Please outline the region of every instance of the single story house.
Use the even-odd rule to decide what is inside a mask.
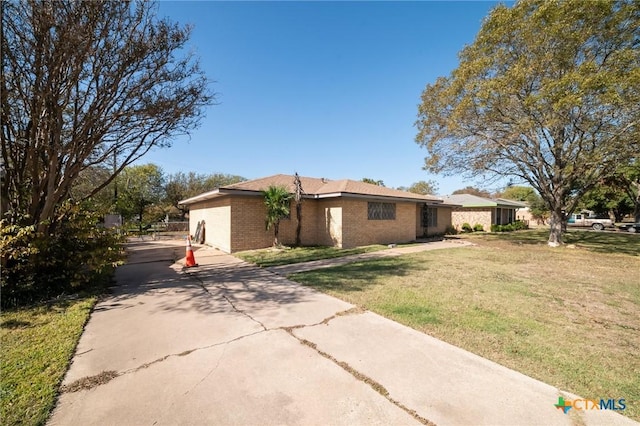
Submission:
[[[517,218],[517,210],[526,207],[525,203],[498,198],[494,199],[487,198],[469,194],[456,194],[444,198],[446,203],[460,205],[452,209],[452,224],[456,229],[461,230],[463,224],[467,223],[472,226],[478,224],[482,225],[485,231],[491,231],[491,225],[505,225],[514,222]]]
[[[431,195],[423,195],[397,190],[353,180],[329,180],[322,178],[300,177],[303,191],[301,230],[301,244],[306,245],[322,245],[348,248],[365,245],[409,242],[426,235],[444,234],[445,228],[451,224],[451,211],[453,206],[444,203],[442,199]],[[294,176],[281,174],[225,186],[181,201],[180,205],[189,206],[189,227],[192,235],[199,226],[204,225],[204,243],[228,252],[270,247],[273,243],[273,229],[265,230],[266,209],[262,191],[273,185],[282,186],[294,193]],[[297,221],[292,200],[290,217],[280,220],[279,239],[281,243],[288,245],[294,244]]]

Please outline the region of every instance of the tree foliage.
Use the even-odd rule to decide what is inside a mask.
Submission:
[[[113,157],[117,157],[117,168],[84,193],[87,198],[108,185],[116,175],[155,146],[168,146],[173,137],[188,133],[198,125],[205,107],[213,102],[206,79],[196,59],[185,49],[191,30],[155,16],[156,6],[151,2],[26,0],[1,2],[2,36],[1,112],[2,116],[1,151],[7,178],[3,180],[2,192],[7,194],[7,208],[13,222],[18,217],[38,226],[41,232],[48,230],[61,218],[59,208],[80,175],[90,168],[110,163]]]
[[[278,238],[280,220],[290,215],[290,202],[293,197],[293,195],[289,193],[286,187],[282,186],[271,185],[267,189],[263,191],[264,200],[267,211],[265,221],[265,225],[267,230],[274,228],[274,246],[279,246],[280,244]]]
[[[513,7],[497,6],[485,20],[475,42],[461,50],[459,67],[448,77],[442,77],[424,90],[418,116],[416,141],[428,150],[424,167],[431,172],[450,174],[466,171],[473,175],[490,174],[519,177],[530,184],[542,197],[551,211],[550,246],[561,243],[562,210],[572,211],[584,193],[615,170],[615,166],[640,152],[640,135],[638,121],[640,114],[640,54],[638,35],[640,24],[640,3],[632,0],[606,1],[569,0],[560,2],[518,1]]]
[[[471,186],[467,186],[467,187],[453,191],[452,194],[467,194],[476,195],[476,196],[489,198],[491,197],[491,193],[485,190]]]
[[[160,204],[164,197],[164,176],[161,168],[154,164],[146,164],[126,167],[118,177],[118,184],[121,188],[118,193],[117,206],[117,211],[122,215],[125,220],[130,220],[134,218],[138,221],[140,229],[142,231],[144,215],[149,207]]]
[[[535,190],[533,188],[525,186],[511,185],[506,188],[499,195],[500,199],[501,198],[518,201],[526,201],[530,198],[532,194],[535,194]]]
[[[422,180],[412,184],[409,188],[403,189],[409,192],[424,195],[432,195],[438,193],[438,184],[434,181],[431,180],[427,181]]]
[[[365,177],[360,181],[367,183],[379,186],[385,186],[383,180],[377,180],[370,178]]]
[[[183,221],[185,216],[189,209],[179,204],[180,201],[197,195],[206,192],[214,190],[223,186],[245,181],[246,178],[236,175],[217,173],[208,175],[191,172],[186,173],[182,172],[177,172],[166,177],[165,193],[167,203],[173,207],[177,208],[180,212]]]
[[[2,272],[0,279],[2,297],[0,301],[3,308],[29,304],[76,292],[84,286],[93,284],[102,272],[120,262],[122,258],[119,247],[120,237],[107,229],[97,226],[99,215],[90,212],[78,203],[65,202],[63,208],[66,213],[60,221],[54,232],[44,237],[38,232],[35,225],[22,226],[2,220],[0,224],[0,252],[2,252]]]

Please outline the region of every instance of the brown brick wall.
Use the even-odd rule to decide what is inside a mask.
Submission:
[[[273,246],[274,236],[273,228],[267,231],[265,227],[266,208],[262,197],[233,197],[231,203],[231,252],[269,247]],[[302,201],[302,216],[301,239],[302,245],[316,245],[325,243],[317,241],[325,235],[322,231],[324,227],[323,203],[308,199]],[[295,205],[292,201],[290,219],[281,219],[279,231],[279,240],[282,245],[294,245],[297,222]],[[317,217],[322,213],[322,221]],[[332,244],[329,237],[327,244]]]
[[[368,200],[343,198],[343,210],[342,214],[343,224],[343,233],[342,248],[348,248],[373,244],[383,244],[409,242],[415,240],[416,236],[415,218],[416,210],[416,204],[411,202],[396,202],[396,220],[368,220]]]
[[[309,219],[310,223],[312,220],[314,233],[309,235],[311,242],[306,244],[312,245],[316,245],[342,247],[342,207],[340,199],[333,198],[326,200],[309,200],[309,204],[315,205],[315,217]]]
[[[368,220],[368,199],[336,198],[303,201],[301,241],[303,245],[324,245],[348,248],[363,245],[397,243],[412,241],[416,238],[419,224],[416,202],[396,202],[396,220]],[[272,247],[274,235],[273,228],[267,231],[265,227],[266,208],[262,198],[257,196],[233,197],[229,196],[192,205],[190,213],[190,231],[194,233],[198,221],[206,220],[206,243],[227,252],[233,252],[261,248]],[[291,219],[284,219],[280,222],[279,239],[282,244],[291,245],[295,243],[296,217],[294,204],[292,203]],[[443,228],[449,223],[447,216],[439,212],[438,225]]]
[[[423,226],[422,217],[422,205],[418,204],[416,207],[416,236],[420,237],[425,236],[444,235],[446,228],[452,224],[452,216],[451,218],[452,207],[438,207],[430,206],[430,208],[437,208],[437,226],[433,227],[429,227]]]

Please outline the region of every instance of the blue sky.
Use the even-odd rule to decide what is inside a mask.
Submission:
[[[171,148],[154,150],[141,160],[160,165],[165,172],[229,173],[254,178],[281,173],[335,179],[360,179],[367,177],[382,181],[389,187],[408,186],[415,181],[432,179],[438,182],[440,195],[476,182],[428,174],[422,168],[426,151],[414,143],[417,108],[422,90],[439,76],[448,75],[458,64],[457,54],[465,44],[472,43],[484,17],[497,2],[189,2],[165,1],[159,3],[159,14],[181,23],[195,25],[189,47],[200,57],[202,67],[212,81],[218,104],[208,108],[201,127],[190,137],[176,140]]]

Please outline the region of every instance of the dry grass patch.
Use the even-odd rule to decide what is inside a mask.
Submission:
[[[629,243],[619,251],[607,246],[608,237],[604,234],[586,233],[588,244],[581,242],[584,236],[570,234],[576,248],[549,248],[544,244],[546,234],[533,232],[503,237],[492,235],[472,237],[477,247],[432,251],[399,257],[374,260],[292,275],[293,279],[314,287],[553,385],[588,398],[626,398],[627,404],[626,415],[640,421],[640,269],[640,239],[633,235],[622,237]],[[590,234],[605,236],[601,242]]]

